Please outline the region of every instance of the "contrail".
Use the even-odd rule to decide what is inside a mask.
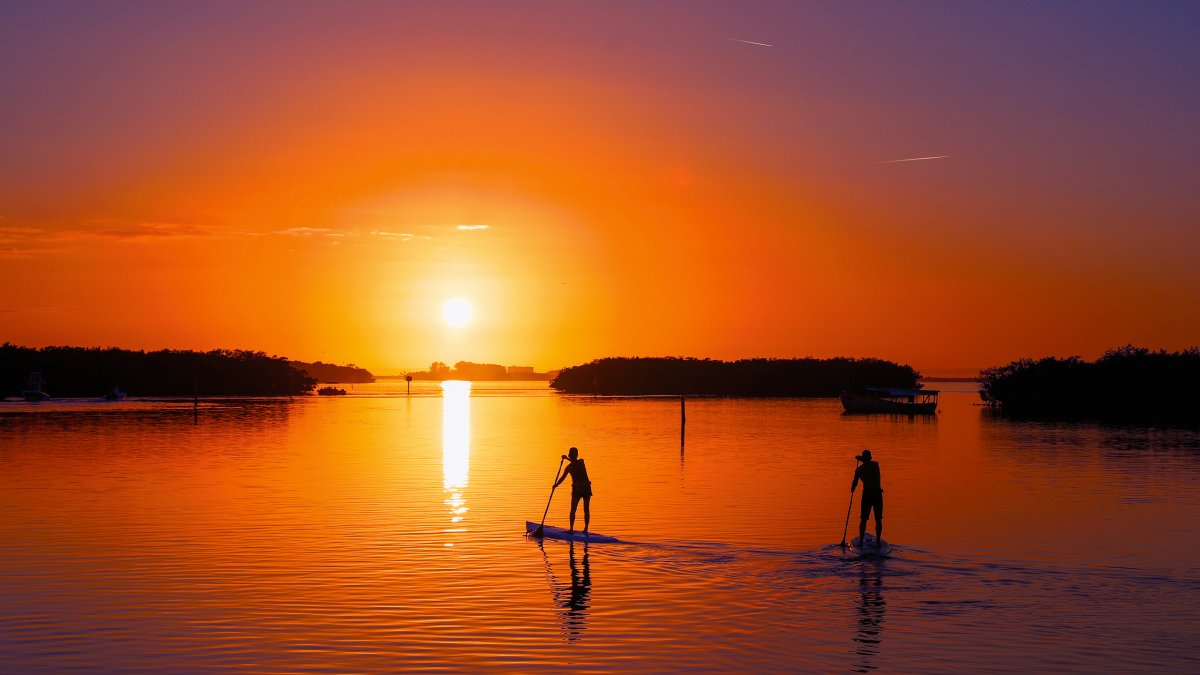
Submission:
[[[948,158],[948,155],[942,155],[940,156],[932,156],[908,158],[882,161],[882,163],[890,163],[907,162],[931,160],[944,158]]]
[[[729,38],[729,40],[735,41],[747,44],[766,47],[772,47],[773,45],[765,43],[751,41],[735,38]]]

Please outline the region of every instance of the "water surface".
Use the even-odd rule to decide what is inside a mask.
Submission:
[[[202,401],[194,425],[191,401],[0,403],[0,656],[9,672],[121,671],[352,672],[509,670],[774,671],[1200,670],[1192,648],[1200,636],[1200,503],[1195,498],[1200,437],[1195,432],[1010,422],[981,409],[973,392],[947,392],[938,417],[844,416],[836,400],[689,399],[682,448],[679,399],[563,397],[535,383],[434,384],[355,385],[345,397]],[[578,445],[594,482],[593,529],[623,542],[588,546],[526,540],[522,523],[542,516],[560,453]],[[855,453],[870,447],[884,470],[886,533],[897,555],[881,563],[847,559],[840,549]],[[568,489],[559,489],[546,522],[566,526]]]

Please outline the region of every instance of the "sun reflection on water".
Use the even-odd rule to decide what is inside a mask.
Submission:
[[[449,510],[451,526],[443,531],[449,534],[467,532],[463,522],[468,509],[464,493],[468,483],[470,444],[470,405],[471,383],[467,381],[447,381],[442,383],[443,395],[443,487],[447,497],[444,501]],[[453,546],[453,542],[446,542],[446,546]]]

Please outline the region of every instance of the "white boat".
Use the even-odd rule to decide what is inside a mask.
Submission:
[[[863,393],[842,393],[840,398],[846,413],[887,413],[912,415],[917,414],[935,414],[937,409],[939,391],[935,390],[886,388],[866,388]]]
[[[25,401],[32,402],[37,402],[49,400],[50,396],[41,390],[44,383],[41,372],[36,371],[31,373],[26,385],[27,388],[21,392]]]

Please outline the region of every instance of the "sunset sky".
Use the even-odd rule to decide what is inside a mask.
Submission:
[[[2,2],[0,7],[0,340],[17,344],[260,350],[299,359],[359,364],[381,374],[460,360],[557,368],[617,354],[713,357],[877,356],[938,373],[977,369],[1028,356],[1096,355],[1126,343],[1173,350],[1200,344],[1200,2],[601,2]],[[475,313],[463,327],[448,326],[441,309],[454,296],[470,301]]]

